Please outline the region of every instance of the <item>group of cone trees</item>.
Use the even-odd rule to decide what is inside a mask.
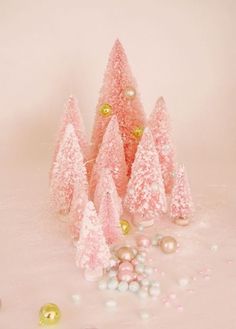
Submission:
[[[167,213],[167,204],[166,195],[171,195],[170,214],[171,218],[186,218],[190,216],[193,209],[188,180],[183,166],[175,169],[174,150],[170,133],[169,119],[164,99],[159,97],[152,113],[147,121],[138,94],[136,84],[129,67],[126,55],[121,43],[117,40],[114,45],[110,55],[97,107],[91,142],[89,144],[85,131],[83,122],[76,99],[71,96],[66,105],[55,150],[50,176],[50,194],[51,206],[59,214],[70,214],[70,223],[72,235],[77,241],[77,262],[80,267],[87,269],[106,268],[110,254],[108,245],[116,242],[121,238],[120,218],[124,209],[142,221],[159,218],[162,213]]]

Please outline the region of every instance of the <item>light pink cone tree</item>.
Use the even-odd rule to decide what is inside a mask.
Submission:
[[[60,144],[64,136],[65,130],[68,124],[72,124],[74,128],[83,156],[85,163],[89,158],[89,146],[85,130],[83,119],[79,109],[77,100],[74,96],[70,96],[66,104],[65,105],[65,109],[64,114],[62,118],[59,130],[59,132],[55,148],[51,170],[50,177],[56,160],[57,154],[59,150]]]
[[[109,191],[102,196],[101,203],[99,211],[99,218],[101,219],[104,233],[106,240],[109,245],[118,242],[121,237],[122,237],[121,230],[120,219],[120,215],[118,210],[118,206],[115,199],[113,199],[112,195]]]
[[[174,186],[172,191],[172,195],[170,207],[170,214],[172,218],[177,219],[186,219],[190,217],[193,213],[194,209],[191,193],[189,184],[186,172],[184,166],[182,165],[183,166],[179,166],[177,170],[176,175]]]
[[[133,133],[136,128],[143,128],[145,125],[145,117],[137,90],[136,82],[132,75],[124,49],[119,40],[116,40],[111,52],[105,74],[102,88],[100,93],[100,97],[98,102],[96,115],[91,142],[92,159],[96,159],[101,142],[107,125],[110,120],[111,116],[102,116],[100,111],[102,104],[109,104],[112,108],[112,113],[117,116],[121,133],[123,140],[126,160],[128,168],[128,174],[130,173],[131,167],[136,151],[139,140],[139,138],[135,137]]]
[[[174,179],[175,162],[174,159],[174,149],[173,144],[171,138],[170,126],[170,122],[166,107],[165,101],[161,96],[157,101],[154,109],[149,118],[148,125],[151,130],[157,151],[158,151],[160,164],[161,166],[162,174],[164,182],[165,190],[167,194],[171,193],[173,185]]]
[[[97,184],[96,187],[94,195],[94,204],[97,211],[99,211],[101,200],[105,194],[109,192],[111,195],[113,200],[115,200],[115,203],[118,209],[120,216],[122,213],[122,204],[121,199],[118,194],[117,191],[115,184],[109,169],[105,169],[101,171],[99,179]]]
[[[90,194],[93,199],[95,189],[101,174],[104,169],[109,169],[116,186],[119,195],[123,196],[125,192],[127,184],[127,168],[126,164],[122,139],[119,130],[119,128],[116,116],[113,116],[108,125],[106,131],[104,135],[100,149],[94,165],[93,170],[90,181]]]
[[[74,191],[74,187],[76,182],[85,188],[87,180],[86,175],[86,171],[83,160],[83,157],[74,128],[72,124],[68,124],[65,130],[64,135],[60,144],[59,148],[53,168],[52,173],[50,185],[50,200],[52,208],[57,212],[63,214],[69,213],[73,196]]]
[[[124,202],[125,208],[131,213],[139,218],[143,222],[158,219],[160,215],[165,212],[167,207],[164,187],[158,155],[150,129],[146,128],[138,147],[132,168],[131,177],[128,184],[127,191]]]
[[[93,202],[89,201],[85,208],[81,225],[80,238],[76,246],[76,262],[77,266],[83,269],[94,271],[98,269],[105,269],[109,266],[111,254],[108,246],[105,239],[100,218],[97,215]]]

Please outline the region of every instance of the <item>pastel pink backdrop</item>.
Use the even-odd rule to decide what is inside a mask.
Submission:
[[[87,129],[91,131],[95,108],[109,52],[115,39],[119,37],[126,50],[132,70],[137,80],[144,107],[147,114],[153,109],[156,99],[161,95],[165,97],[172,121],[174,139],[177,149],[178,160],[184,162],[188,170],[195,198],[201,210],[201,215],[207,222],[212,219],[216,226],[211,223],[204,241],[217,241],[224,248],[217,259],[206,256],[206,262],[214,264],[216,274],[213,280],[192,298],[186,312],[177,316],[165,310],[149,324],[152,329],[157,323],[163,328],[171,327],[180,328],[198,328],[222,328],[233,329],[236,321],[234,313],[236,268],[234,262],[231,268],[225,267],[226,259],[235,257],[235,215],[233,203],[235,196],[235,160],[236,132],[235,59],[236,51],[235,38],[236,22],[235,1],[154,0],[138,1],[128,0],[104,1],[56,0],[47,1],[8,0],[0,2],[0,102],[1,114],[0,127],[1,165],[0,180],[1,184],[0,273],[0,295],[3,305],[0,315],[0,327],[11,329],[16,327],[15,321],[20,322],[25,329],[37,327],[37,311],[42,303],[53,300],[65,308],[66,319],[59,328],[77,328],[78,322],[84,329],[88,323],[85,310],[88,304],[92,302],[93,288],[84,284],[73,263],[73,252],[63,226],[58,227],[47,212],[47,182],[54,141],[64,102],[71,93],[77,96]],[[106,329],[115,323],[110,314],[101,311],[102,306],[92,304],[89,313],[94,306],[100,313],[91,325]],[[118,313],[114,319],[122,324],[128,319],[139,329],[145,325],[138,322],[136,311],[127,307],[127,312]],[[71,305],[70,296],[77,291],[86,295],[77,311]],[[190,234],[199,242],[202,236],[191,228],[184,233],[183,239],[190,240]],[[134,328],[128,322],[124,328]],[[190,247],[194,246],[194,241],[190,241]],[[209,305],[202,305],[206,299]]]

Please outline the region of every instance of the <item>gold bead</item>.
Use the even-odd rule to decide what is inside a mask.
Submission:
[[[129,233],[131,229],[130,223],[126,220],[122,219],[121,218],[120,223],[121,229],[124,235],[130,234]]]
[[[116,253],[117,258],[118,258],[122,261],[132,261],[130,260],[134,259],[135,255],[133,249],[129,247],[122,247],[118,249]]]
[[[163,252],[167,254],[170,254],[175,252],[177,248],[177,242],[175,238],[171,236],[166,236],[162,238],[160,242],[160,247],[162,251]]]
[[[61,314],[59,307],[55,304],[51,303],[49,303],[42,306],[39,312],[39,321],[40,325],[52,325],[56,324],[60,320]]]
[[[112,113],[112,106],[107,103],[106,103],[102,105],[99,111],[102,116],[107,117],[111,115]]]
[[[132,132],[133,136],[137,138],[138,139],[142,137],[144,130],[144,128],[142,127],[138,127],[134,128]]]
[[[136,94],[136,90],[132,87],[128,87],[126,88],[124,93],[126,98],[131,99],[135,98]]]

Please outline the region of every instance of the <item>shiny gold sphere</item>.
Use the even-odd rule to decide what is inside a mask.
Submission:
[[[170,254],[176,252],[177,246],[177,242],[175,238],[171,236],[166,236],[162,238],[160,242],[160,247],[162,251],[163,252],[167,254]]]
[[[136,94],[136,90],[132,87],[130,86],[126,88],[124,92],[125,97],[129,99],[131,99],[135,98]]]
[[[135,255],[134,250],[132,248],[128,247],[122,247],[118,249],[116,253],[117,258],[121,260],[122,261],[132,261],[130,260],[134,259]]]
[[[107,103],[106,103],[102,105],[99,111],[102,116],[107,117],[111,115],[112,113],[112,106]]]
[[[144,130],[144,128],[142,127],[137,127],[133,129],[132,133],[134,137],[138,139],[142,137]]]
[[[49,303],[42,306],[39,312],[39,321],[40,325],[52,325],[56,324],[60,320],[61,314],[59,307],[55,304],[51,303]]]
[[[120,223],[121,229],[124,235],[128,235],[131,229],[130,223],[126,220],[122,219],[121,218]]]

